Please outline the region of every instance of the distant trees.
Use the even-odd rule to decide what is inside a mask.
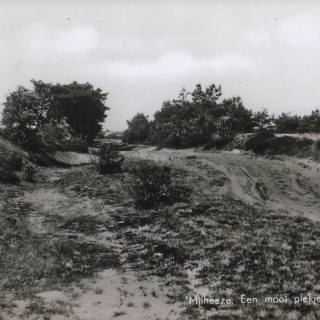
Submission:
[[[248,110],[244,107],[240,97],[236,97],[218,102],[221,95],[221,86],[217,86],[213,84],[203,90],[201,84],[197,84],[193,92],[188,92],[184,87],[180,92],[178,99],[164,102],[161,109],[154,114],[154,120],[149,123],[150,133],[148,139],[150,143],[157,144],[165,146],[181,148],[196,146],[221,139],[228,139],[232,131],[238,130],[247,132],[252,130],[254,124],[252,111]]]
[[[150,131],[150,126],[148,118],[148,116],[146,116],[142,113],[137,113],[131,120],[127,120],[128,128],[124,133],[123,140],[124,142],[129,143],[144,143],[148,139]]]
[[[287,113],[283,113],[278,116],[274,121],[276,125],[276,131],[283,133],[320,133],[320,112],[317,108],[316,110],[311,112],[311,115],[297,116],[299,115],[291,115],[291,112]]]
[[[102,128],[101,124],[106,117],[105,111],[110,109],[104,105],[108,93],[102,93],[101,89],[94,89],[92,85],[88,83],[84,84],[73,82],[69,85],[51,84],[47,84],[41,81],[31,80],[34,88],[30,90],[20,86],[6,97],[6,101],[3,103],[4,107],[2,119],[2,124],[5,126],[4,133],[6,137],[19,145],[31,148],[44,137],[44,132],[49,132],[51,127],[57,133],[59,127],[62,135],[67,132],[69,135],[90,141]]]
[[[288,113],[283,113],[277,117],[274,121],[276,125],[277,131],[283,133],[293,133],[298,131],[299,127],[300,125],[301,127],[301,117],[300,117],[296,115],[292,116],[290,112]]]
[[[255,113],[254,114],[254,121],[256,125],[259,129],[261,131],[268,128],[272,123],[274,119],[274,115],[270,116],[267,109],[263,108],[262,110]]]

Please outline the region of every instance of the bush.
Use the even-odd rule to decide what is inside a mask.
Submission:
[[[79,138],[75,138],[73,137],[68,140],[62,141],[63,151],[71,151],[83,153],[88,153],[88,142]]]
[[[270,146],[270,141],[266,140],[259,140],[261,141],[257,141],[257,142],[252,149],[253,152],[256,153],[260,153],[266,151]]]
[[[216,148],[219,149],[220,149],[229,143],[232,142],[232,138],[230,137],[226,137],[228,138],[222,138],[215,141]]]
[[[25,161],[23,164],[21,171],[21,174],[22,180],[29,182],[34,182],[35,180],[35,175],[38,171],[36,165],[29,161]]]
[[[160,166],[156,164],[147,162],[142,162],[136,167],[131,169],[131,172],[135,175],[135,179],[131,189],[131,193],[135,201],[137,207],[145,209],[149,209],[160,204],[171,204],[177,201],[186,201],[190,193],[190,191],[188,187],[181,185],[176,185],[172,184],[170,173],[170,168],[166,166]]]
[[[22,166],[22,156],[19,154],[15,152],[9,152],[1,149],[0,154],[0,181],[6,183],[13,183],[15,184],[20,182],[20,178],[18,176],[17,172],[21,170]]]
[[[246,150],[252,150],[255,152],[262,152],[266,150],[270,145],[268,140],[275,138],[275,136],[273,132],[269,131],[262,131],[256,134],[251,138],[246,141],[245,146]]]
[[[316,141],[316,145],[317,149],[320,149],[320,139]]]
[[[124,157],[119,153],[118,148],[116,144],[108,143],[106,144],[102,144],[99,151],[98,152],[99,157],[99,161],[97,165],[98,170],[100,174],[105,174],[121,172],[121,164],[124,160]]]
[[[119,139],[119,135],[118,135],[115,133],[109,133],[111,134],[106,134],[106,138],[109,139],[117,139],[115,140]]]
[[[282,136],[284,137],[279,137],[274,139],[271,144],[272,152],[276,154],[296,155],[309,149],[312,144],[313,146],[313,140],[311,139],[306,138],[300,139],[302,140],[293,137],[287,136]]]

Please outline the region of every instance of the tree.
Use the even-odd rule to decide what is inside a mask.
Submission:
[[[68,85],[52,84],[47,84],[41,81],[31,80],[34,88],[30,90],[20,86],[6,97],[6,102],[3,103],[4,107],[3,113],[2,122],[5,127],[5,134],[9,139],[22,146],[31,147],[34,142],[39,136],[43,127],[61,127],[66,122],[69,133],[89,141],[93,139],[96,133],[102,129],[101,123],[105,120],[106,116],[105,111],[110,109],[104,105],[108,93],[102,93],[101,89],[93,89],[92,85],[88,83],[79,85],[76,81]]]
[[[127,120],[128,128],[124,133],[123,141],[129,143],[144,143],[148,139],[150,131],[150,125],[149,123],[148,116],[146,116],[142,113],[137,113],[133,118],[132,120]]]
[[[37,135],[39,128],[45,124],[51,100],[50,95],[46,94],[39,94],[23,87],[19,86],[16,91],[11,93],[6,98],[6,102],[3,103],[5,107],[3,111],[2,119],[2,123],[5,127],[4,134],[5,132],[6,137],[20,145],[25,146],[29,145]]]
[[[229,120],[230,126],[232,131],[252,132],[253,128],[255,125],[252,111],[245,108],[240,97],[238,96],[230,99],[223,100],[221,104],[224,110],[225,114],[229,116]]]
[[[274,115],[270,116],[267,109],[263,108],[262,110],[255,113],[254,114],[254,120],[256,124],[259,128],[259,130],[263,130],[268,128],[272,123],[272,122],[274,119]]]
[[[74,133],[82,139],[85,139],[89,141],[93,140],[94,136],[102,129],[101,123],[105,121],[106,116],[105,112],[110,109],[103,104],[107,98],[108,93],[102,93],[101,89],[94,90],[92,85],[88,83],[82,84],[78,84],[77,82],[73,82],[68,85],[62,85],[58,84],[52,87],[52,92],[54,93],[55,99],[58,103],[58,106],[52,110],[53,112],[52,116],[65,117],[67,122],[74,131]]]
[[[296,115],[292,116],[290,111],[289,113],[288,113],[282,113],[282,114],[278,116],[279,117],[273,121],[275,122],[277,129],[277,131],[281,133],[292,133],[297,132],[302,118]]]

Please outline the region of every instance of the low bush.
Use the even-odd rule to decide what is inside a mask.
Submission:
[[[271,147],[272,153],[276,154],[297,155],[302,152],[304,152],[308,150],[313,144],[313,140],[311,139],[306,138],[300,139],[294,137],[288,136],[282,136],[284,137],[279,137],[274,139],[272,142]]]
[[[270,145],[266,142],[269,140],[274,138],[275,136],[273,132],[269,131],[261,131],[253,136],[253,137],[248,139],[245,144],[246,151],[247,150],[252,150],[255,152],[261,152],[266,150],[269,146]]]
[[[37,167],[36,165],[29,161],[24,161],[21,171],[21,177],[23,181],[30,182],[34,182],[35,180],[35,174],[38,172]]]
[[[73,137],[68,140],[64,140],[62,144],[63,150],[64,151],[71,151],[83,153],[88,153],[88,142],[79,138],[75,138]]]
[[[115,133],[112,133],[108,134],[107,132],[106,137],[108,139],[119,139],[119,135]]]
[[[233,139],[230,137],[226,137],[228,138],[222,138],[215,141],[215,145],[217,149],[220,149],[229,143],[232,142]]]
[[[312,139],[305,138],[301,139],[295,137],[289,136],[276,137],[273,133],[269,131],[265,131],[257,134],[246,142],[245,146],[248,151],[250,149],[256,153],[261,153],[266,151],[271,154],[283,155],[294,156],[304,156],[312,152],[311,147],[314,143]],[[320,149],[320,141],[316,146]]]
[[[210,141],[206,143],[203,148],[205,150],[209,150],[216,147],[216,145],[214,141]]]
[[[187,186],[174,184],[171,179],[170,172],[170,168],[166,166],[160,166],[154,163],[146,162],[141,162],[140,164],[133,168],[131,170],[135,177],[133,185],[131,187],[131,193],[135,201],[137,207],[145,209],[149,209],[160,204],[171,204],[177,201],[187,201],[190,191]]]
[[[121,172],[121,164],[124,160],[124,157],[119,153],[118,148],[116,144],[108,143],[106,144],[102,144],[98,152],[99,160],[97,164],[97,168],[100,174],[105,174]]]
[[[259,140],[261,141],[257,141],[255,145],[253,146],[252,151],[255,153],[260,153],[266,151],[270,146],[270,141],[266,140]]]
[[[0,153],[0,181],[6,183],[13,183],[15,184],[20,182],[20,179],[17,173],[17,172],[21,171],[22,167],[22,156],[18,153],[1,150]]]

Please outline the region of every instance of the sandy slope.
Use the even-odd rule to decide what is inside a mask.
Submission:
[[[128,159],[138,158],[151,159],[163,164],[167,164],[174,168],[185,169],[199,180],[199,185],[191,185],[196,189],[202,184],[206,186],[205,194],[209,197],[227,197],[248,203],[258,207],[264,206],[270,208],[279,213],[285,211],[292,214],[305,216],[315,221],[320,221],[319,205],[320,189],[319,184],[320,178],[320,165],[313,161],[279,157],[273,160],[263,157],[257,157],[249,153],[224,152],[206,153],[198,152],[192,149],[184,150],[163,149],[156,152],[154,147],[137,149],[131,152],[123,152]],[[119,311],[119,319],[176,319],[181,309],[181,305],[167,305],[165,299],[168,288],[164,288],[159,279],[155,277],[137,281],[137,274],[128,271],[124,273],[114,270],[106,270],[98,274],[96,278],[86,283],[87,289],[76,297],[74,293],[80,290],[78,286],[69,292],[44,292],[39,294],[48,304],[57,299],[69,301],[74,304],[71,319],[110,319]],[[73,192],[73,185],[64,190],[59,187],[59,178],[75,168],[67,169],[49,168],[43,170],[42,175],[46,182],[34,185],[28,184],[23,186],[24,192],[12,200],[16,203],[23,202],[32,204],[36,212],[28,217],[32,229],[37,233],[50,234],[51,230],[47,229],[41,214],[70,218],[80,216],[106,218],[110,212],[122,211],[122,207],[104,203],[99,199],[91,199],[87,197],[81,197]],[[80,233],[76,235],[93,243],[100,243],[106,246],[111,246],[112,233],[102,230],[96,237]],[[216,171],[220,172],[224,182],[219,186],[213,186],[209,188],[211,176]],[[18,319],[26,305],[25,301],[18,301],[14,315],[2,317],[10,319]],[[72,152],[72,164],[88,164],[88,158],[82,155],[78,157]],[[66,231],[56,231],[55,236],[67,237]],[[151,294],[154,290],[162,292],[156,298],[151,298]],[[54,315],[50,319],[64,319],[64,316]],[[29,319],[40,319],[36,314]],[[67,155],[61,155],[61,160],[65,159]],[[133,307],[128,307],[128,303],[132,303]],[[143,303],[148,302],[150,306]]]
[[[250,153],[231,152],[225,151],[210,153],[201,153],[191,149],[185,150],[175,150],[165,149],[158,151],[151,151],[155,148],[141,149],[131,155],[138,157],[151,159],[190,170],[196,167],[206,166],[202,170],[209,168],[213,168],[221,172],[227,177],[228,181],[220,190],[220,194],[252,204],[259,206],[264,206],[278,210],[284,210],[294,215],[303,215],[315,221],[320,221],[319,203],[320,193],[320,163],[312,160],[291,158],[282,156],[270,158],[256,156]],[[193,164],[186,162],[186,157],[193,155],[197,157]]]

